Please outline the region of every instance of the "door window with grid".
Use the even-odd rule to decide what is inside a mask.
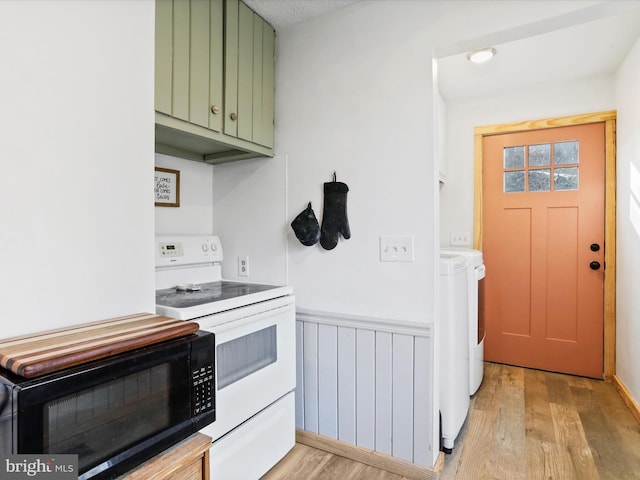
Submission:
[[[579,185],[579,141],[563,141],[559,142],[505,147],[503,155],[504,161],[503,184],[505,193],[577,190]]]

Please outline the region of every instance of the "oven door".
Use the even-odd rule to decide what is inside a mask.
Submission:
[[[215,333],[216,347],[216,421],[201,431],[212,437],[214,441],[244,422],[295,388],[295,309],[293,296],[288,296],[197,319],[201,329]]]

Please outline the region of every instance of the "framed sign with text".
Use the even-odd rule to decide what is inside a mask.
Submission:
[[[174,207],[180,207],[180,171],[168,169],[165,168],[155,167],[155,206]]]

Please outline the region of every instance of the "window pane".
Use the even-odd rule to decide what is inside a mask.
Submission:
[[[244,335],[228,341],[217,346],[217,373],[218,391],[277,361],[277,333],[276,324],[261,330]]]
[[[550,169],[541,169],[539,170],[530,170],[528,175],[529,181],[529,191],[550,191]]]
[[[578,167],[570,167],[566,168],[556,168],[554,171],[554,190],[574,190],[578,189],[579,181],[579,172]]]
[[[565,142],[560,142],[554,143],[554,162],[556,165],[563,164],[572,164],[579,163],[579,143],[576,141],[569,141]]]
[[[524,171],[511,171],[509,172],[504,172],[504,191],[508,193],[511,192],[525,192],[525,178]]]
[[[541,144],[537,145],[529,145],[529,166],[545,166],[550,165],[550,144]]]
[[[517,146],[515,147],[506,147],[504,150],[504,168],[520,168],[524,167],[525,150],[525,146]]]

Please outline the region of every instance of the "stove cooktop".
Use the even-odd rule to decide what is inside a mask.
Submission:
[[[195,289],[182,290],[175,287],[156,290],[156,314],[184,320],[194,320],[200,318],[246,307],[282,297],[292,297],[293,293],[291,286],[281,286],[225,281],[220,281],[197,284]]]
[[[249,284],[237,282],[221,281],[208,283],[199,284],[200,290],[180,290],[176,288],[169,288],[156,291],[156,305],[159,305],[176,308],[185,308],[217,302],[279,288],[273,285]]]

